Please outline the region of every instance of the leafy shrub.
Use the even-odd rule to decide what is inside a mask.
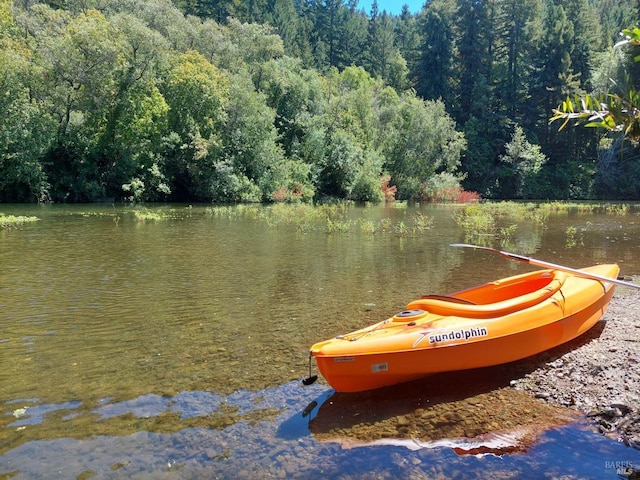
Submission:
[[[433,176],[426,182],[422,186],[422,197],[424,201],[450,203],[470,203],[479,201],[481,197],[477,192],[468,192],[462,189],[460,182],[464,179],[449,172],[442,172]]]

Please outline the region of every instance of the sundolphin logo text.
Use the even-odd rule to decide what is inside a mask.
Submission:
[[[413,347],[417,347],[425,338],[428,338],[430,344],[434,344],[459,340],[464,341],[477,337],[481,337],[488,336],[488,329],[485,327],[478,327],[474,328],[472,327],[467,329],[463,329],[446,331],[443,333],[433,333],[433,331],[420,332],[418,339],[414,342]],[[440,328],[439,332],[443,332]]]
[[[475,328],[472,328],[456,330],[452,330],[446,333],[434,334],[428,336],[429,343],[433,344],[458,340],[462,340],[467,341],[472,338],[488,336],[488,329],[484,327],[479,327]]]

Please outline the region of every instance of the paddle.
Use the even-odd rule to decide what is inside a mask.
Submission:
[[[503,251],[488,247],[479,246],[468,244],[449,244],[453,247],[459,247],[472,248],[484,250],[501,255],[506,258],[545,268],[548,268],[567,272],[586,278],[608,282],[632,288],[640,289],[640,285],[633,283],[586,272],[580,270],[535,259]]]

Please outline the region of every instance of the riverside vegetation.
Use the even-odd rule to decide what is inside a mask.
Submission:
[[[24,224],[34,222],[39,220],[38,217],[32,216],[25,216],[5,215],[0,212],[0,228],[4,229],[15,228]]]
[[[406,236],[418,236],[433,228],[433,218],[413,209],[408,209],[406,201],[389,203],[389,208],[407,210],[407,215],[402,220],[393,222],[389,219],[373,220],[361,217],[356,220],[348,218],[347,213],[350,201],[316,205],[301,203],[290,204],[278,203],[269,206],[248,204],[208,206],[203,210],[206,216],[233,219],[242,216],[265,224],[270,228],[289,226],[301,233],[313,231],[324,231],[328,234],[354,234]],[[466,240],[488,246],[493,245],[496,241],[503,245],[508,244],[520,226],[544,228],[549,215],[566,215],[570,213],[592,213],[601,210],[609,215],[622,216],[633,214],[636,206],[632,204],[562,202],[558,201],[537,203],[505,201],[497,202],[485,201],[481,203],[452,205],[452,219],[464,233]],[[187,218],[193,214],[192,207],[151,208],[140,206],[132,206],[121,211],[108,213],[82,212],[84,216],[100,215],[111,216],[116,224],[123,216],[132,215],[139,223],[156,222]],[[0,228],[16,228],[26,223],[38,221],[39,217],[7,215],[0,212]],[[576,226],[570,224],[566,229],[566,246],[572,248],[580,245],[581,230]]]

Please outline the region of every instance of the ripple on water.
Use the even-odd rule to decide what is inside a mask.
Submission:
[[[303,388],[297,381],[258,392],[240,391],[226,397],[204,392],[182,392],[172,398],[144,394],[138,401],[107,403],[84,414],[86,422],[78,423],[76,418],[57,424],[58,436],[48,438],[40,431],[36,440],[20,442],[0,455],[0,474],[15,474],[24,479],[46,478],[53,472],[63,478],[185,478],[263,478],[267,476],[308,479],[401,478],[495,478],[616,478],[619,468],[636,469],[640,468],[640,453],[590,432],[584,423],[566,419],[563,411],[538,410],[537,401],[504,391],[479,392],[472,396],[445,400],[445,394],[425,397],[427,384],[414,383],[404,391],[379,392],[349,399],[319,384]],[[502,422],[500,426],[528,418],[533,435],[526,439],[526,448],[510,449],[514,440],[521,441],[516,423],[507,433],[501,428],[470,439],[455,437],[456,428],[468,428],[470,423]],[[318,404],[306,417],[302,412],[310,398]],[[209,418],[226,416],[227,420],[208,424],[197,413]],[[44,414],[43,424],[62,421],[51,413]],[[139,420],[137,427],[127,431],[116,427]],[[25,425],[20,434],[25,435],[40,425]],[[455,417],[454,413],[463,408],[475,412]],[[148,420],[132,415],[153,414]],[[430,421],[432,412],[441,422]],[[566,422],[561,427],[550,418]],[[366,432],[361,426],[372,421]],[[111,430],[103,428],[109,423],[115,427]],[[95,412],[106,413],[102,419]],[[79,429],[86,423],[85,433]],[[514,411],[508,412],[510,402]]]

